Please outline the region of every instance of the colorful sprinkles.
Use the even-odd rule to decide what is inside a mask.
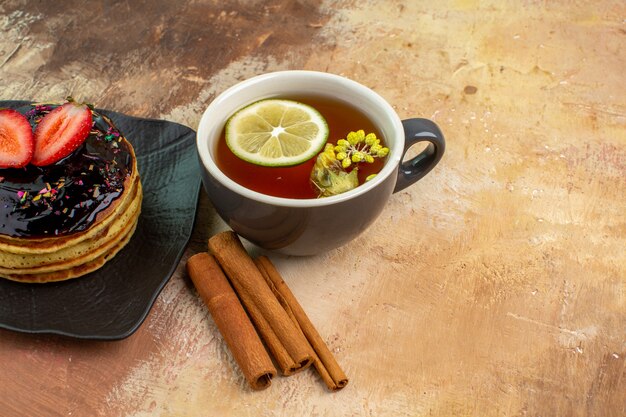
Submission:
[[[36,203],[44,204],[50,208],[53,201],[57,199],[60,192],[65,186],[65,178],[61,178],[52,185],[48,183],[45,183],[45,187],[41,189],[34,195],[33,195],[26,190],[18,190],[16,194],[19,203],[14,208],[15,210],[20,209],[25,209]]]

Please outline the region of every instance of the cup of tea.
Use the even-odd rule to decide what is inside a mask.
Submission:
[[[245,80],[225,90],[214,99],[202,115],[197,132],[197,149],[200,160],[203,184],[214,207],[221,218],[239,235],[261,248],[289,255],[313,255],[339,247],[351,241],[376,220],[392,194],[406,188],[427,174],[442,158],[445,148],[445,141],[440,129],[433,121],[421,118],[401,120],[390,104],[374,91],[363,85],[339,75],[313,71],[293,70],[268,73]],[[303,103],[317,109],[327,122],[329,131],[328,140],[335,141],[353,131],[361,130],[374,132],[388,150],[386,156],[378,161],[375,175],[368,174],[368,180],[346,192],[320,197],[309,192],[316,190],[310,183],[310,173],[315,160],[289,167],[256,166],[231,154],[225,143],[225,127],[229,119],[240,110],[252,104],[267,99],[285,99]],[[427,142],[427,147],[414,157],[404,160],[407,150],[419,142]]]

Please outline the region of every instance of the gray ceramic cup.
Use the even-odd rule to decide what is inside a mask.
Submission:
[[[444,137],[434,121],[418,118],[401,121],[391,106],[379,95],[365,86],[341,76],[315,71],[282,71],[262,75],[243,81],[226,90],[214,99],[203,114],[197,132],[197,148],[201,164],[203,184],[218,214],[237,234],[262,248],[289,255],[313,255],[347,244],[377,219],[392,193],[400,191],[423,177],[440,161],[445,149]],[[221,132],[228,118],[238,109],[261,99],[277,97],[302,96],[308,95],[327,96],[357,106],[380,130],[390,150],[385,166],[375,178],[352,190],[335,196],[316,199],[286,199],[262,194],[239,185],[220,171],[213,158]],[[403,157],[412,145],[423,141],[428,142],[426,149],[406,162]]]

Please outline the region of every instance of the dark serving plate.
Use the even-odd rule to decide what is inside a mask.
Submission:
[[[23,284],[0,278],[0,328],[23,332],[55,334],[84,339],[115,340],[128,337],[140,326],[150,310],[156,298],[178,265],[191,234],[195,217],[200,187],[200,176],[195,147],[195,131],[185,126],[167,121],[136,118],[106,110],[97,110],[112,120],[133,145],[137,156],[144,196],[141,213],[136,231],[127,246],[100,269],[80,278],[57,283],[39,284]],[[22,101],[0,101],[0,107],[17,108],[29,103]]]

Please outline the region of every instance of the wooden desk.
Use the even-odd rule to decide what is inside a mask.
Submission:
[[[0,332],[0,416],[300,416],[622,416],[626,414],[626,6],[621,0],[528,2],[431,1],[305,1],[212,2],[206,1],[68,2],[3,1],[0,5],[0,99],[59,100],[67,95],[131,115],[168,119],[196,127],[203,110],[218,92],[242,79],[272,70],[304,68],[342,74],[374,88],[405,117],[420,116],[435,119],[447,136],[448,148],[441,165],[419,183],[393,196],[381,218],[357,240],[342,248],[310,259],[272,257],[352,380],[344,390],[331,395],[312,371],[275,380],[269,390],[251,393],[184,271],[184,259],[205,248],[207,237],[224,228],[204,194],[193,239],[181,264],[140,329],[124,341],[104,343]]]

